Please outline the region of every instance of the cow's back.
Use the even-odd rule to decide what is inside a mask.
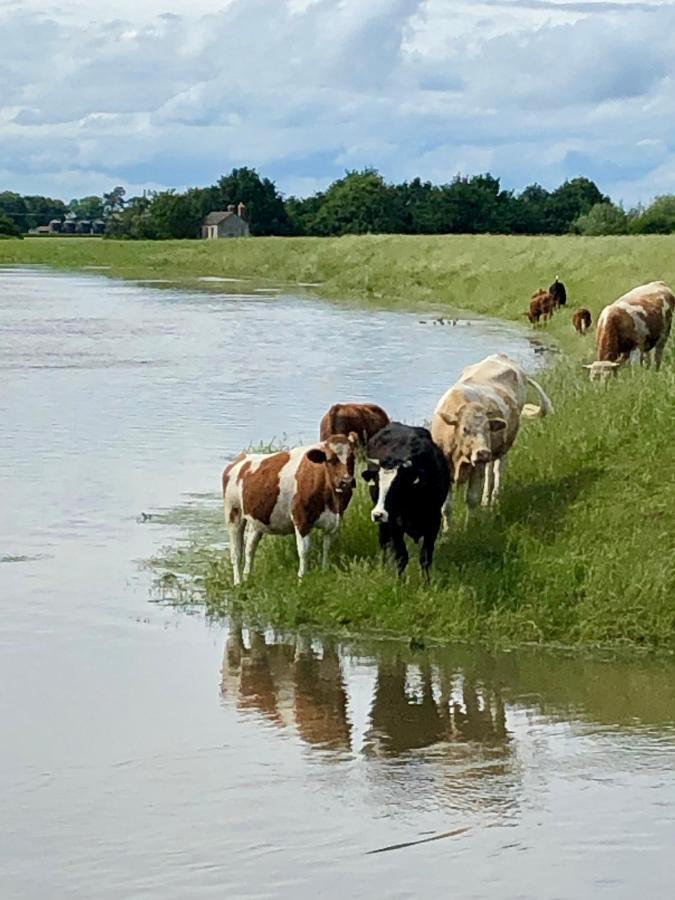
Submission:
[[[662,336],[670,330],[675,304],[675,296],[670,288],[663,282],[657,281],[634,288],[617,299],[602,310],[597,322],[596,345],[598,361],[615,360],[620,356],[630,354],[636,347],[645,353],[653,348]]]
[[[336,403],[328,411],[321,420],[320,427],[320,438],[323,442],[335,434],[343,434],[347,435],[353,432],[357,434],[361,443],[365,446],[370,438],[391,421],[385,410],[376,404],[368,403]]]

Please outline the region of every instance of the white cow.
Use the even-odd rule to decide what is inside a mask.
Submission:
[[[465,368],[458,382],[442,396],[433,414],[431,431],[434,440],[446,457],[455,487],[467,483],[467,505],[470,512],[482,501],[482,506],[489,506],[498,499],[504,475],[505,459],[517,436],[521,417],[541,417],[553,412],[551,401],[537,382],[529,376],[520,365],[504,354],[499,353],[487,357],[480,362]],[[449,528],[451,512],[452,487],[444,508],[444,531]],[[539,407],[526,403],[527,393],[530,386],[536,390],[540,403]]]

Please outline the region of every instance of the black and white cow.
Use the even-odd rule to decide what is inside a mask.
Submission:
[[[442,452],[434,443],[427,428],[409,426],[393,421],[371,438],[367,446],[368,468],[363,473],[363,478],[371,484],[371,495],[375,505],[371,513],[371,520],[379,526],[380,546],[386,551],[392,550],[400,574],[405,570],[409,557],[405,542],[405,534],[417,542],[421,539],[420,564],[426,575],[431,565],[435,543],[441,524],[441,513],[450,485],[449,469]]]

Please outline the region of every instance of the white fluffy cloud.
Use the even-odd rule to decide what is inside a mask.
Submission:
[[[305,193],[320,187],[349,168],[373,164],[392,180],[419,176],[445,182],[458,172],[493,171],[507,187],[520,188],[534,179],[550,187],[579,173],[593,177],[603,190],[628,203],[675,190],[675,124],[671,112],[675,98],[675,5],[657,0],[364,0],[230,0],[216,8],[206,0],[119,0],[114,16],[87,0],[46,4],[41,0],[5,4],[0,11],[0,188],[72,197],[123,183],[131,188],[208,184],[234,165],[251,164],[275,179],[283,191]]]

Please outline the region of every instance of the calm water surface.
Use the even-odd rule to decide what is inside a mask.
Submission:
[[[28,269],[0,269],[0,898],[367,897],[557,898],[668,897],[675,893],[675,668],[670,662],[623,662],[536,652],[493,655],[461,647],[412,653],[396,643],[310,640],[213,624],[148,602],[148,576],[136,565],[172,538],[171,529],[136,524],[139,511],[174,507],[194,493],[214,493],[224,460],[253,440],[314,438],[320,416],[334,399],[373,399],[404,420],[421,421],[464,365],[500,348],[533,365],[532,350],[522,333],[484,322],[445,327],[420,324],[416,315],[357,311],[290,296],[203,293]]]

